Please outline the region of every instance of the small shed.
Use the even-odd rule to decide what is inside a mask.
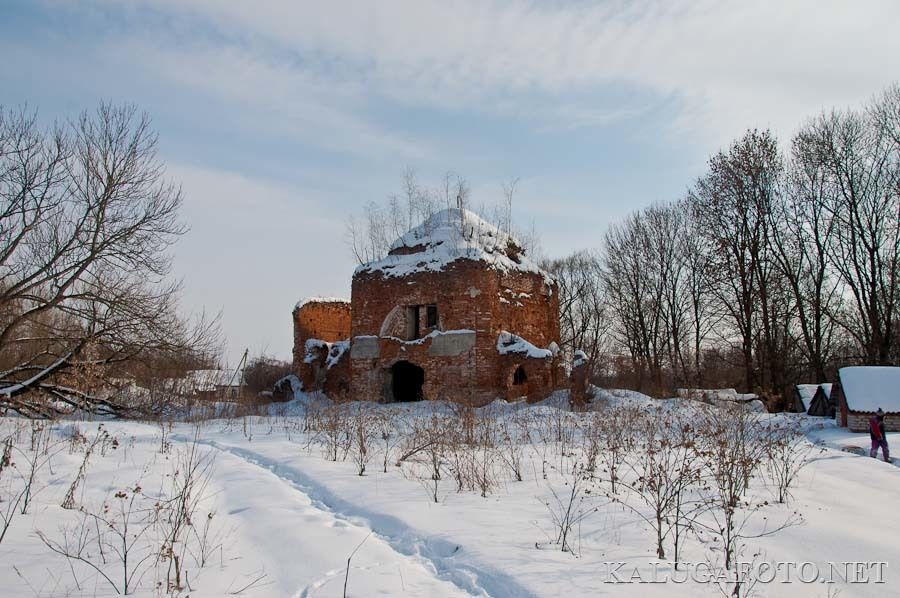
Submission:
[[[239,372],[228,370],[208,369],[204,370],[194,370],[188,373],[187,379],[190,387],[199,399],[209,400],[236,401],[240,399],[246,385]]]
[[[834,385],[832,392],[833,398],[837,401],[838,411],[837,417],[839,425],[855,432],[868,432],[868,420],[879,408],[885,412],[885,429],[894,432],[900,431],[900,367],[880,366],[854,366],[839,369],[839,384]]]
[[[795,397],[795,412],[802,413],[806,413],[811,416],[830,417],[834,417],[836,409],[836,402],[832,400],[831,394],[832,388],[832,383],[824,383],[820,384],[801,384],[796,386]]]

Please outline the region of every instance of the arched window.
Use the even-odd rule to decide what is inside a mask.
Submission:
[[[525,370],[523,366],[519,366],[515,371],[513,375],[513,385],[524,385],[527,381],[527,376]]]

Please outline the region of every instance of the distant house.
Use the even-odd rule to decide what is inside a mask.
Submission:
[[[831,393],[833,384],[829,383],[823,383],[821,384],[802,384],[796,386],[795,399],[795,411],[799,413],[806,413],[811,416],[830,417],[835,417],[837,403],[832,399]]]
[[[209,400],[235,401],[240,399],[242,390],[245,385],[239,372],[232,370],[194,370],[188,373],[187,382],[192,392],[199,398]]]
[[[886,413],[885,426],[888,431],[900,431],[900,367],[874,366],[843,367],[839,372],[839,383],[834,385],[831,396],[836,403],[838,424],[855,432],[868,432],[868,419],[880,408]]]

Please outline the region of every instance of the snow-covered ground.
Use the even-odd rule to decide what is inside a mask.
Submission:
[[[868,456],[871,445],[869,433],[855,433],[846,428],[838,427],[833,420],[824,418],[808,418],[809,423],[805,433],[811,440],[829,448],[857,455]],[[891,452],[891,460],[893,464],[900,465],[900,433],[887,433],[886,435]],[[878,461],[883,458],[879,448]]]
[[[0,441],[12,437],[11,464],[0,473],[0,512],[15,514],[0,545],[0,596],[110,596],[122,591],[126,572],[136,595],[245,596],[342,596],[364,596],[718,596],[731,589],[702,581],[700,565],[689,568],[689,580],[683,583],[669,561],[656,557],[654,532],[640,515],[609,499],[600,482],[575,506],[585,515],[572,531],[574,553],[561,551],[548,502],[572,489],[569,469],[582,447],[576,438],[559,440],[560,430],[576,429],[592,415],[560,411],[561,397],[536,406],[497,404],[487,408],[502,437],[521,451],[499,449],[490,457],[493,480],[487,490],[458,490],[451,466],[436,483],[428,473],[428,459],[408,458],[402,467],[395,464],[407,448],[401,437],[375,438],[364,476],[360,476],[353,455],[331,445],[329,416],[305,414],[306,399],[278,408],[278,415],[171,425],[115,421],[102,423],[110,438],[95,445],[69,510],[61,506],[100,424],[65,421],[34,432],[29,421],[0,419]],[[881,572],[869,570],[869,583],[804,583],[795,569],[790,583],[757,583],[752,595],[780,597],[900,596],[899,566],[900,469],[841,448],[868,445],[868,437],[844,431],[821,419],[790,415],[777,418],[802,427],[811,441],[820,445],[800,472],[788,505],[775,504],[763,477],[751,484],[758,508],[746,534],[755,537],[800,514],[803,520],[774,534],[747,539],[743,559],[776,563],[813,563],[824,578],[831,562],[887,562]],[[199,465],[190,523],[169,552],[161,551],[172,524],[166,501],[179,493],[191,463]],[[398,426],[426,425],[432,415],[450,416],[452,406],[419,404],[407,406],[351,406],[355,413],[369,414],[375,430],[387,412]],[[602,393],[597,408],[661,406],[660,414],[678,410],[684,401],[654,402],[634,393]],[[689,534],[683,560],[707,567],[720,557],[719,548],[709,535]],[[33,461],[38,464],[27,513],[9,508]],[[127,567],[116,553],[115,533],[126,519],[131,523],[125,539],[132,543]],[[171,588],[173,554],[179,555],[181,594]],[[533,425],[545,431],[526,440],[514,432]],[[507,459],[520,453],[519,482]],[[390,445],[387,472],[383,472],[383,441]],[[69,551],[70,559],[53,552],[46,544]],[[100,518],[113,527],[104,531]]]

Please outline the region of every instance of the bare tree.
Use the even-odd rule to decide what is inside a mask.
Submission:
[[[291,373],[292,367],[290,363],[267,355],[260,355],[251,359],[243,371],[243,379],[249,391],[255,395],[258,393],[266,391],[272,391],[276,383]]]
[[[520,181],[520,177],[514,177],[503,183],[502,187],[504,199],[504,208],[503,219],[501,222],[501,228],[509,235],[513,235],[513,220],[512,215],[513,201],[516,189]]]
[[[373,455],[375,443],[377,439],[377,425],[376,414],[365,406],[359,406],[348,415],[348,425],[351,437],[350,444],[351,459],[355,463],[359,477],[365,475],[367,466]]]
[[[697,388],[702,388],[705,382],[702,355],[704,346],[719,320],[717,306],[712,294],[713,266],[714,258],[711,244],[706,235],[702,234],[699,215],[696,213],[697,205],[688,198],[681,201],[679,205],[684,214],[685,225],[682,230],[680,252],[685,265],[684,292],[688,305],[688,319],[689,323],[693,372],[692,381]]]
[[[791,496],[791,489],[796,483],[797,477],[802,469],[809,463],[811,454],[817,450],[825,450],[810,443],[800,429],[784,422],[771,422],[768,429],[764,431],[765,436],[763,440],[765,451],[764,471],[773,487],[773,492],[779,504],[787,503]]]
[[[616,495],[619,491],[619,484],[627,455],[634,449],[634,428],[642,416],[637,409],[629,407],[614,406],[600,413],[597,419],[597,431],[601,437],[599,456],[601,468],[599,474],[603,480],[609,483],[611,495]]]
[[[798,523],[800,519],[798,513],[790,513],[780,522],[769,522],[760,531],[754,524],[763,517],[762,512],[767,506],[765,501],[755,501],[747,495],[751,481],[763,465],[766,457],[768,435],[761,422],[742,406],[736,406],[723,413],[718,409],[708,411],[699,423],[698,448],[704,467],[704,479],[706,483],[701,485],[701,493],[707,506],[706,514],[712,519],[710,523],[694,522],[720,540],[726,569],[732,570],[748,540],[769,536]]]
[[[468,214],[474,212],[509,236],[516,253],[526,253],[532,256],[539,255],[539,238],[533,229],[517,236],[525,242],[519,243],[511,237],[518,232],[512,222],[512,200],[519,179],[513,179],[503,185],[504,199],[493,207],[481,205],[479,210],[473,210],[470,184],[461,174],[451,171],[446,172],[440,183],[432,186],[420,183],[414,170],[407,168],[402,175],[401,192],[390,194],[384,203],[373,201],[364,205],[362,216],[351,216],[346,223],[346,240],[354,257],[360,265],[383,259],[392,251],[392,245],[397,241],[415,246],[416,238],[404,236],[406,232],[422,224],[425,234],[433,223],[432,217],[442,211],[454,212],[444,224],[454,225],[456,234],[454,240],[463,246],[479,233],[479,222],[469,222]]]
[[[900,176],[900,150],[896,141],[896,121],[889,116],[897,109],[891,107],[891,94],[886,94],[866,112],[833,112],[819,116],[808,124],[798,136],[805,148],[821,166],[823,174],[823,207],[835,222],[833,241],[829,245],[833,265],[847,288],[849,309],[839,315],[838,323],[856,340],[867,363],[888,364],[896,357],[895,341],[900,309]]]
[[[209,321],[193,326],[177,314],[178,284],[166,281],[170,268],[169,248],[186,229],[176,218],[182,196],[179,188],[165,179],[163,166],[156,156],[156,138],[147,115],[138,115],[134,108],[101,105],[95,114],[84,113],[74,121],[42,131],[31,113],[0,110],[0,363],[0,405],[28,416],[49,416],[69,407],[118,414],[124,405],[95,388],[72,384],[77,374],[88,371],[102,379],[108,377],[104,366],[134,360],[150,351],[186,351],[211,338]]]
[[[400,428],[402,421],[394,412],[385,409],[375,411],[373,424],[375,428],[374,432],[379,443],[382,454],[382,467],[383,473],[387,473],[388,469],[388,465],[391,460],[394,451],[403,438],[402,430]]]
[[[786,192],[771,214],[771,229],[777,232],[771,236],[773,255],[790,289],[795,306],[800,350],[817,383],[826,381],[826,369],[834,350],[833,342],[836,330],[835,317],[841,310],[842,295],[838,278],[834,275],[829,255],[829,246],[833,243],[837,230],[837,221],[827,210],[828,192],[827,173],[816,148],[803,131],[793,139]]]
[[[627,350],[638,372],[637,387],[642,388],[648,374],[655,389],[661,388],[664,347],[662,289],[658,278],[652,270],[655,264],[651,262],[652,246],[651,235],[645,215],[639,212],[629,215],[622,224],[610,226],[604,238],[604,283],[607,296],[617,315],[615,329],[616,338]]]
[[[557,282],[559,291],[560,331],[561,335],[560,343],[565,355],[571,360],[578,349],[584,351],[592,367],[599,363],[606,346],[610,321],[602,275],[601,261],[595,254],[585,251],[581,251],[559,260],[555,260],[545,264],[545,268],[553,274]]]
[[[682,382],[687,378],[686,347],[690,313],[690,295],[685,291],[689,273],[683,242],[687,225],[685,212],[675,203],[653,205],[644,212],[650,237],[650,251],[648,258],[653,279],[653,286],[657,287],[663,328],[662,332],[665,358],[674,375],[676,383]]]
[[[589,475],[584,469],[584,465],[575,460],[570,460],[561,471],[564,481],[564,488],[558,491],[552,486],[548,486],[552,498],[542,501],[550,514],[556,536],[555,544],[559,545],[561,551],[576,554],[576,548],[573,542],[572,535],[582,522],[598,510],[595,498],[590,494],[588,481]]]
[[[398,216],[398,212],[386,209],[375,202],[370,202],[365,205],[362,220],[358,220],[351,216],[347,224],[347,239],[355,258],[360,265],[380,259],[387,255],[394,237],[392,236],[396,226],[392,225],[391,216]]]
[[[694,449],[692,428],[687,418],[680,419],[659,409],[639,419],[636,452],[624,462],[629,473],[620,478],[619,485],[626,493],[610,493],[609,497],[630,510],[646,522],[655,533],[657,556],[661,559],[666,558],[665,543],[670,533],[674,533],[676,567],[679,557],[680,543],[688,513],[686,498],[691,487],[699,482],[701,470],[699,455]],[[638,499],[637,503],[631,501],[634,496]]]
[[[772,235],[770,214],[782,188],[784,165],[775,137],[768,131],[751,130],[729,147],[709,160],[709,172],[698,180],[691,193],[702,230],[714,247],[716,283],[712,288],[740,340],[746,387],[751,390],[762,387],[769,391],[783,392],[786,384],[786,363],[790,309],[780,274],[770,253],[770,240]]]

